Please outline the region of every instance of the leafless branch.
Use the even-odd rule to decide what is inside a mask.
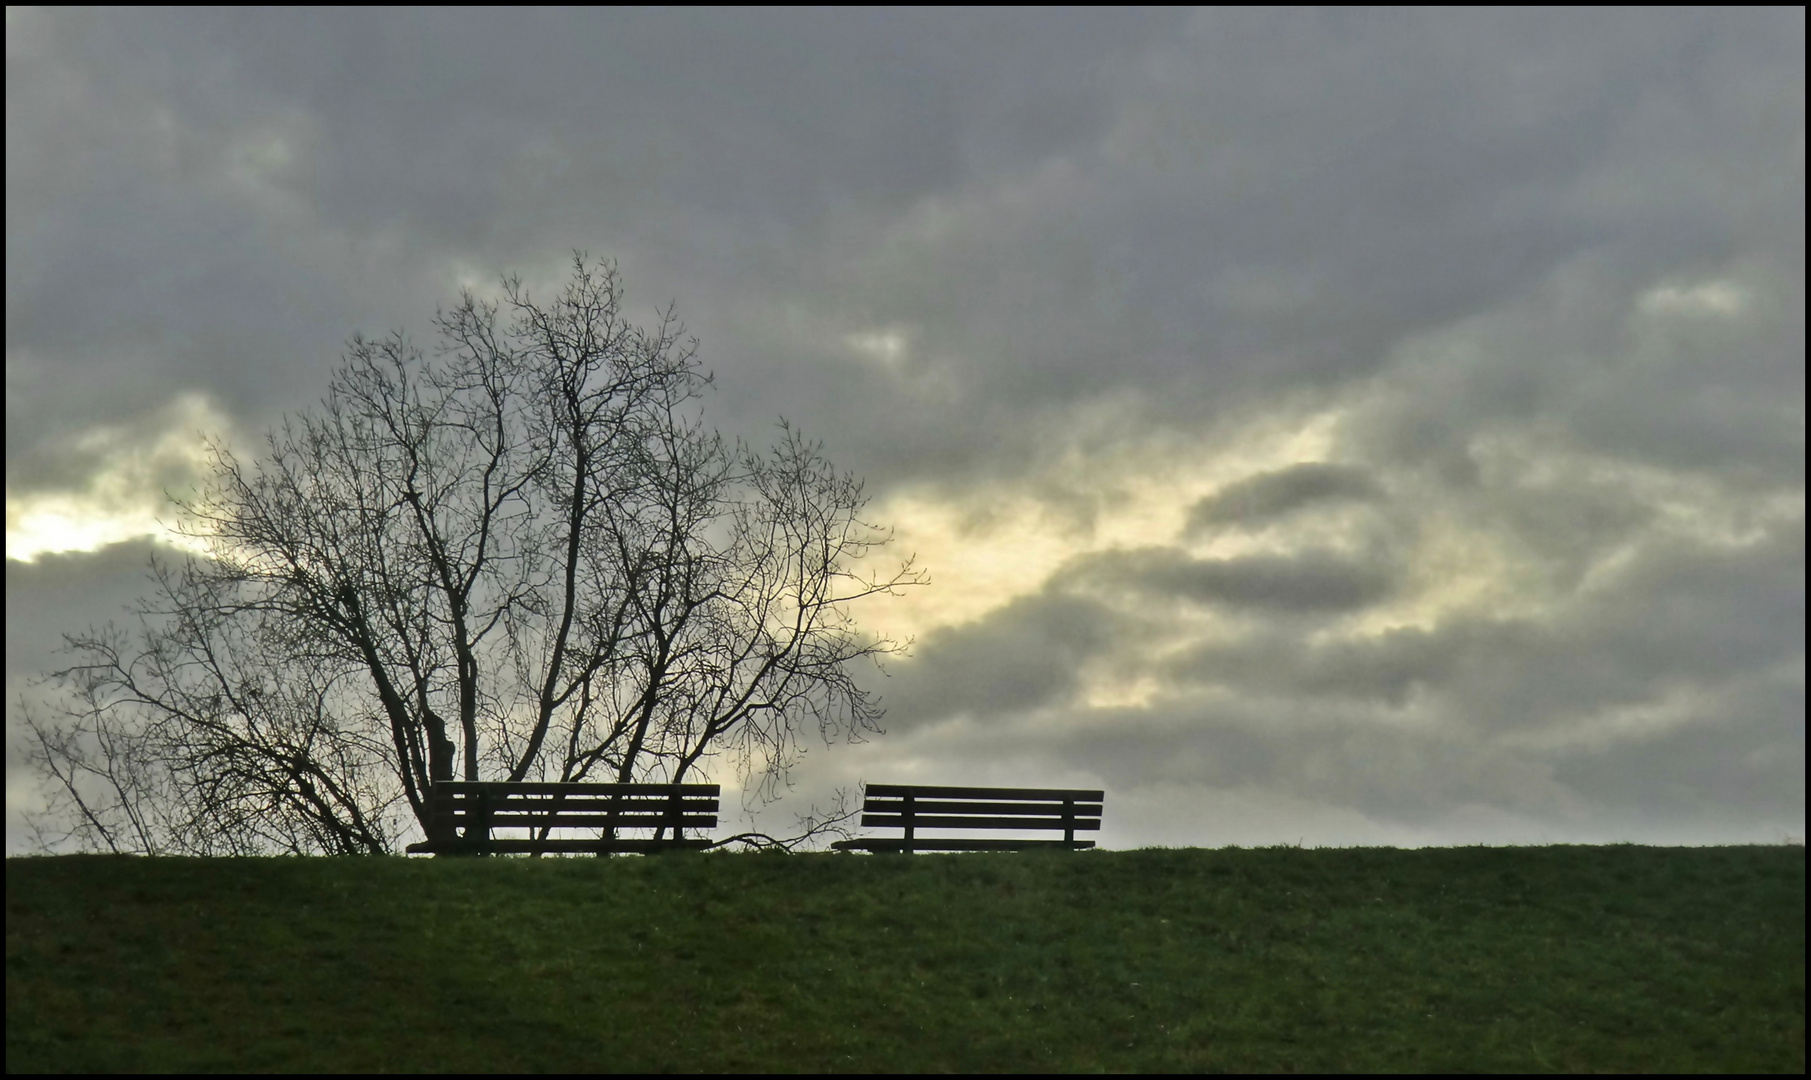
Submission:
[[[864,569],[891,536],[863,519],[864,492],[788,424],[772,451],[757,453],[710,430],[698,410],[710,380],[671,308],[646,328],[627,321],[617,271],[576,254],[565,289],[545,300],[507,277],[497,303],[467,295],[435,318],[440,346],[429,357],[400,334],[353,340],[319,407],[286,419],[249,461],[214,443],[207,487],[181,505],[185,530],[208,544],[208,556],[152,564],[153,593],[138,606],[136,628],[71,636],[76,662],[56,675],[64,710],[26,718],[26,747],[66,824],[41,832],[53,842],[106,850],[384,852],[433,825],[425,796],[433,783],[458,778],[679,780],[719,758],[735,767],[759,799],[777,795],[811,725],[827,740],[878,732],[879,709],[851,675],[851,664],[898,648],[858,632],[848,602],[923,582],[910,560],[879,574]],[[835,826],[829,817],[787,840],[750,832],[728,842],[792,848]]]

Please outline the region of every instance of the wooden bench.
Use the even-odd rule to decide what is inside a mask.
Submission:
[[[1088,849],[1095,846],[1094,840],[1076,840],[1077,831],[1099,831],[1104,799],[1103,791],[925,786],[871,784],[866,788],[861,825],[903,829],[902,838],[846,840],[832,844],[833,849],[881,852],[1022,850],[1036,848]],[[964,838],[922,838],[917,833],[923,829],[952,830],[1024,830],[1061,831],[1064,839]]]
[[[709,839],[685,837],[684,830],[715,828],[721,787],[714,784],[658,784],[442,782],[430,790],[430,839],[407,846],[407,852],[447,855],[652,852],[709,847]],[[500,837],[492,835],[496,829],[523,830],[527,835]],[[647,837],[623,837],[621,830],[652,831]],[[552,835],[573,830],[594,830],[593,836]]]

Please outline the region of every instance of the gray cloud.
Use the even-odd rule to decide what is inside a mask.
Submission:
[[[1047,593],[1014,601],[976,622],[943,630],[917,646],[913,660],[898,664],[890,681],[877,687],[891,703],[887,723],[891,729],[963,714],[976,715],[1017,712],[1066,701],[1076,688],[1081,664],[1119,639],[1126,628],[1110,608],[1086,598]]]
[[[9,528],[35,507],[131,508],[192,479],[179,405],[203,395],[242,446],[283,412],[315,401],[351,332],[406,328],[427,345],[432,310],[510,270],[544,289],[576,248],[621,261],[635,317],[674,299],[719,378],[711,418],[758,441],[784,413],[870,482],[877,505],[935,505],[982,522],[950,548],[960,556],[1025,513],[1049,532],[1020,553],[987,552],[1018,591],[966,623],[932,626],[887,682],[892,753],[933,775],[993,759],[1220,807],[1236,791],[1261,813],[1441,840],[1610,821],[1639,836],[1753,836],[1803,819],[1802,715],[1804,408],[1803,10],[905,12],[8,10],[7,381]],[[9,567],[9,687],[61,631],[117,603],[120,549]],[[1161,525],[1131,541],[1111,526],[1135,510]],[[1149,514],[1144,468],[1173,513]],[[1315,435],[1277,449],[1295,421]]]
[[[1749,818],[1789,825],[1802,813],[1801,800],[1805,782],[1805,699],[1802,679],[1784,674],[1744,681],[1718,697],[1692,722],[1645,739],[1612,743],[1554,757],[1554,778],[1573,790],[1588,793],[1625,825],[1648,819],[1685,832],[1706,821]]]
[[[9,810],[6,829],[9,853],[21,851],[26,839],[16,812],[33,798],[38,778],[28,774],[17,757],[21,700],[37,706],[55,691],[45,676],[76,661],[64,648],[63,635],[108,625],[131,626],[134,620],[131,610],[137,599],[148,591],[148,562],[156,546],[147,539],[113,544],[91,553],[46,554],[30,564],[9,558],[6,562],[6,627],[7,775]]]
[[[1095,776],[1113,790],[1259,790],[1340,809],[1382,827],[1417,829],[1443,819],[1491,822],[1521,838],[1728,837],[1757,820],[1790,832],[1803,790],[1803,524],[1791,521],[1740,545],[1712,544],[1641,530],[1635,555],[1601,568],[1542,614],[1508,618],[1461,612],[1425,627],[1375,630],[1326,622],[1314,639],[1302,635],[1291,605],[1245,605],[1230,634],[1178,652],[1161,648],[1174,637],[1162,599],[1197,599],[1202,580],[1221,588],[1237,566],[1251,591],[1274,586],[1258,568],[1314,566],[1315,559],[1192,560],[1173,549],[1150,549],[1095,557],[1052,576],[1043,593],[972,626],[933,635],[915,660],[901,699],[926,705],[903,734],[942,738],[949,761],[1019,761],[1020,768]],[[1079,676],[1090,672],[1144,675],[1151,694],[1139,707],[1089,705]],[[1076,594],[1100,596],[1101,606],[1073,604]]]
[[[1658,543],[1574,602],[1545,617],[1506,619],[1464,615],[1427,627],[1304,642],[1284,628],[1265,628],[1237,641],[1215,643],[1177,654],[1166,666],[1176,678],[1261,696],[1305,697],[1404,708],[1419,695],[1428,696],[1453,728],[1561,727],[1607,709],[1640,706],[1685,686],[1716,692],[1726,683],[1789,663],[1804,650],[1803,529],[1785,527],[1748,551],[1730,552],[1683,544]]]
[[[1189,533],[1198,533],[1212,525],[1263,522],[1311,505],[1340,501],[1372,501],[1382,498],[1383,492],[1365,471],[1353,467],[1323,463],[1306,463],[1249,478],[1201,500],[1191,508],[1186,528]]]
[[[1322,551],[1283,556],[1262,555],[1223,559],[1194,559],[1175,549],[1148,549],[1091,556],[1075,568],[1082,579],[1100,581],[1161,597],[1177,597],[1203,603],[1287,613],[1340,612],[1369,606],[1387,597],[1396,585],[1397,569],[1378,558],[1362,559]]]
[[[62,653],[62,634],[108,624],[128,625],[132,618],[128,609],[149,589],[149,561],[154,552],[168,556],[149,540],[134,540],[111,545],[91,553],[46,554],[32,564],[10,559],[6,560],[7,668],[9,679],[43,673],[68,662]],[[55,621],[47,625],[48,614],[55,613]]]

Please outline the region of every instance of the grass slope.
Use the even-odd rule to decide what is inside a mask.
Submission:
[[[680,1070],[1802,1071],[1804,1066],[1805,857],[1803,847],[1667,849],[1623,847],[1175,850],[939,856],[707,855],[561,860],[143,859],[86,856],[7,861],[6,1053],[8,1071]]]

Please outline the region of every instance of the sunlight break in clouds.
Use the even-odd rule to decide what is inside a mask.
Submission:
[[[1641,298],[1641,310],[1650,313],[1675,313],[1731,317],[1740,314],[1746,305],[1746,297],[1736,285],[1720,281],[1713,281],[1690,287],[1663,286],[1653,289]]]
[[[905,354],[906,342],[903,333],[889,331],[872,331],[848,335],[846,341],[851,347],[883,368],[894,371],[898,368]]]
[[[912,555],[931,573],[932,587],[869,603],[860,615],[865,625],[897,640],[918,637],[939,628],[971,622],[1043,588],[1053,573],[1083,555],[1175,542],[1184,530],[1189,508],[1203,497],[1251,475],[1324,459],[1337,416],[1326,413],[1280,420],[1270,417],[1240,426],[1237,432],[1178,446],[1165,439],[1119,448],[1093,459],[1074,442],[1054,448],[1047,468],[1037,480],[953,496],[926,484],[881,499],[872,511],[876,519],[896,525],[896,550]],[[1268,549],[1266,540],[1227,534],[1203,542],[1200,552],[1221,557]],[[1079,418],[1074,429],[1085,434],[1089,425],[1114,422],[1103,414]]]
[[[206,470],[207,456],[203,435],[225,430],[229,423],[204,396],[189,393],[176,398],[147,424],[136,426],[117,425],[92,428],[68,441],[67,456],[90,466],[80,488],[57,490],[26,490],[15,496],[11,482],[6,501],[6,558],[29,562],[46,553],[94,551],[121,541],[148,535],[197,554],[205,550],[204,541],[173,530],[177,511],[165,494],[186,495],[186,488]]]

